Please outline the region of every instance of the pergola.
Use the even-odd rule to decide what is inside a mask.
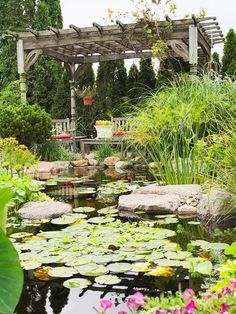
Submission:
[[[40,54],[44,54],[52,57],[64,63],[65,67],[69,70],[71,79],[70,81],[71,91],[71,120],[72,128],[75,127],[76,119],[76,108],[74,82],[82,75],[86,69],[88,64],[104,61],[140,58],[148,58],[152,57],[152,46],[155,40],[149,37],[145,31],[143,22],[125,24],[117,20],[115,25],[103,26],[96,23],[91,27],[80,28],[71,24],[69,29],[57,29],[50,26],[48,30],[38,31],[28,28],[26,32],[7,32],[17,39],[17,49],[18,71],[20,78],[21,99],[24,103],[26,100],[26,73],[37,60]],[[168,17],[164,20],[158,22],[154,31],[160,39],[167,43],[169,55],[175,58],[181,58],[190,64],[190,71],[195,74],[200,68],[199,58],[203,59],[205,64],[211,60],[211,48],[216,44],[224,42],[224,37],[216,20],[216,17],[207,17],[197,18],[193,15],[192,18],[176,20],[172,20]]]

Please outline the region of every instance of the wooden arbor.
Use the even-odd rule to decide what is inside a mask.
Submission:
[[[71,92],[71,120],[72,128],[75,128],[76,120],[74,83],[84,72],[88,64],[103,61],[152,57],[152,51],[153,39],[148,38],[142,23],[124,24],[117,20],[116,25],[102,26],[94,22],[92,27],[80,28],[74,25],[70,25],[70,29],[56,29],[52,27],[45,31],[38,31],[28,28],[26,32],[17,33],[15,32],[7,32],[17,39],[17,48],[18,72],[20,76],[21,94],[22,101],[26,102],[26,73],[37,60],[40,54],[45,54],[51,56],[64,63],[66,68],[70,71],[71,81],[70,80]],[[182,58],[190,64],[191,72],[196,73],[200,65],[198,61],[200,56],[205,59],[205,63],[210,61],[211,55],[211,49],[213,45],[225,41],[217,21],[215,17],[211,17],[197,18],[193,15],[191,19],[173,20],[167,17],[165,21],[159,21],[155,31],[161,39],[167,43],[170,55],[176,58]]]

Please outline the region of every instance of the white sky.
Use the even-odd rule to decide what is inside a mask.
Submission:
[[[105,24],[104,18],[108,21],[107,10],[109,8],[120,11],[131,11],[134,9],[130,0],[61,0],[62,11],[64,22],[64,28],[68,28],[69,24],[73,24],[80,27],[91,26],[94,21],[101,24]],[[175,0],[177,7],[176,18],[180,18],[187,14],[198,13],[200,8],[204,8],[207,16],[216,16],[224,35],[225,35],[230,27],[236,29],[236,0]],[[222,54],[223,45],[217,44],[213,50],[215,50]]]

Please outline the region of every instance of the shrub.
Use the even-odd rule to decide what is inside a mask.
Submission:
[[[24,144],[29,147],[34,144],[43,143],[50,135],[52,127],[52,122],[49,114],[48,114],[42,109],[37,105],[19,104],[21,105],[10,105],[6,107],[1,106],[0,125],[0,136],[4,138],[7,137],[14,137],[20,142],[18,143]]]
[[[42,160],[47,161],[59,161],[57,160],[66,161],[71,161],[79,158],[78,157],[77,154],[69,151],[63,144],[56,140],[49,140],[51,141],[47,141],[41,145],[37,145],[36,152],[37,154]]]

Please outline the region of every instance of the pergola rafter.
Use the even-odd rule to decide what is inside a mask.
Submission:
[[[41,54],[48,55],[64,63],[66,68],[70,70],[71,78],[71,114],[72,124],[75,124],[76,119],[75,114],[75,101],[74,82],[79,76],[83,74],[84,70],[90,64],[102,61],[119,60],[138,58],[147,58],[152,57],[152,46],[159,37],[167,43],[171,55],[190,63],[191,72],[196,73],[198,68],[198,58],[200,54],[204,57],[206,62],[210,62],[211,50],[214,44],[222,43],[224,38],[217,21],[215,17],[210,17],[196,18],[193,14],[192,18],[176,20],[171,20],[167,15],[165,20],[153,24],[153,32],[158,35],[153,37],[148,36],[144,28],[144,22],[125,24],[118,20],[115,25],[102,26],[95,22],[92,27],[85,27],[81,28],[71,24],[69,29],[57,29],[50,26],[48,30],[40,31],[29,29],[25,32],[18,33],[14,32],[7,32],[17,39],[18,71],[20,75],[22,101],[26,101],[26,97],[25,74],[36,61]]]

